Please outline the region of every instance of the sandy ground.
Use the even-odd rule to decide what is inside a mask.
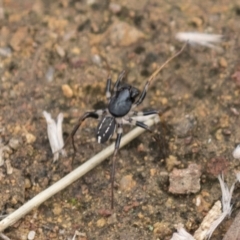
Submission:
[[[235,181],[234,171],[239,169],[239,161],[232,158],[232,150],[240,140],[239,119],[240,69],[239,52],[240,6],[237,0],[206,1],[180,1],[134,0],[130,1],[85,0],[81,1],[69,0],[54,1],[2,0],[0,12],[0,138],[6,149],[3,154],[4,164],[0,169],[0,203],[2,215],[8,214],[71,171],[73,151],[71,144],[67,146],[68,157],[62,157],[56,163],[52,163],[52,155],[47,136],[47,127],[42,112],[46,109],[55,119],[60,111],[64,114],[63,130],[65,139],[71,131],[78,118],[86,111],[106,107],[105,90],[106,81],[109,71],[114,81],[124,68],[128,72],[126,82],[140,89],[144,87],[146,80],[155,70],[184,45],[175,39],[176,34],[183,31],[204,32],[224,35],[224,40],[215,50],[201,46],[188,46],[180,56],[169,64],[157,77],[151,85],[145,100],[138,109],[170,109],[161,116],[162,123],[153,128],[154,134],[144,133],[119,152],[117,159],[115,198],[115,207],[116,219],[107,217],[110,206],[110,159],[43,204],[4,232],[11,239],[26,239],[30,230],[36,231],[35,239],[71,239],[76,229],[83,234],[75,239],[87,240],[116,239],[127,240],[170,239],[177,223],[182,223],[190,233],[194,233],[206,214],[217,200],[221,199],[220,187],[216,175],[224,171],[225,180],[229,186]],[[98,123],[94,120],[87,120],[75,136],[77,151],[73,164],[74,169],[110,143],[99,145],[95,139],[95,129]],[[175,169],[185,169],[195,163],[200,170],[200,188],[194,193],[182,194],[169,192],[169,176]],[[214,233],[211,239],[222,239],[239,210],[239,184],[237,184],[233,196],[233,211],[231,217],[225,220]],[[13,174],[7,174],[6,163],[10,163],[13,168]],[[155,141],[154,135],[159,136],[159,141]],[[201,199],[200,205],[196,204],[197,199]],[[132,130],[127,126],[124,132]]]

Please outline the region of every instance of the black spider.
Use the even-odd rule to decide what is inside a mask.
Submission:
[[[129,124],[137,126],[145,129],[150,132],[152,132],[148,126],[142,122],[144,116],[155,117],[158,119],[158,111],[155,110],[140,112],[133,111],[137,106],[142,103],[146,95],[150,81],[147,81],[141,95],[138,89],[130,85],[121,83],[125,75],[125,71],[122,71],[118,77],[117,81],[114,85],[112,93],[111,92],[111,79],[112,78],[108,77],[106,87],[106,96],[108,103],[107,109],[95,110],[97,111],[86,112],[83,116],[79,118],[78,123],[76,124],[69,137],[69,140],[71,137],[73,145],[74,151],[76,153],[76,148],[74,142],[74,136],[76,132],[82,123],[85,119],[90,118],[100,119],[99,123],[97,127],[96,136],[98,143],[104,143],[111,138],[115,130],[117,130],[117,138],[115,144],[115,148],[113,156],[112,165],[111,188],[111,194],[112,198],[111,203],[111,207],[113,210],[113,185],[114,183],[116,155],[119,148],[123,131],[122,126],[125,124]],[[65,147],[68,141],[67,138],[65,145]],[[136,100],[137,96],[139,98]]]
[[[146,95],[149,85],[153,79],[166,64],[182,52],[186,45],[186,43],[179,52],[169,59],[151,75],[149,79],[148,79],[142,92],[140,93],[138,89],[130,85],[121,83],[125,75],[125,71],[123,71],[119,74],[118,78],[113,87],[113,91],[111,91],[111,79],[112,78],[108,77],[106,87],[106,96],[108,103],[107,109],[96,110],[96,111],[87,112],[82,116],[79,119],[65,143],[64,148],[67,144],[70,138],[72,140],[73,148],[76,153],[76,148],[74,142],[74,135],[85,119],[90,118],[100,119],[99,123],[97,127],[96,136],[98,143],[104,143],[111,138],[115,130],[117,131],[117,137],[115,143],[115,149],[113,155],[112,165],[111,186],[111,208],[113,209],[114,194],[113,189],[114,182],[115,170],[116,155],[119,149],[120,144],[123,131],[122,126],[125,124],[129,124],[137,126],[142,128],[150,132],[152,132],[150,128],[143,122],[145,116],[152,117],[156,117],[156,120],[159,120],[158,111],[154,110],[149,111],[139,112],[134,111],[135,108],[142,103]]]

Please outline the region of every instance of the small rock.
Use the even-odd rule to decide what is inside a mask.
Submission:
[[[182,194],[195,193],[199,191],[201,186],[200,186],[201,166],[200,166],[196,164],[189,164],[188,168],[186,169],[174,169],[169,175],[170,186],[169,187],[169,192],[176,194]]]
[[[34,136],[34,135],[30,133],[26,133],[25,135],[27,143],[30,144],[36,141],[36,136]]]
[[[155,176],[157,172],[156,168],[151,168],[150,171],[150,175],[151,177]]]
[[[132,179],[132,175],[127,175],[123,177],[120,181],[120,189],[123,191],[130,191],[134,186],[135,188],[136,183],[137,182]]]
[[[173,168],[178,165],[182,163],[176,159],[178,158],[174,157],[176,156],[170,155],[166,160],[166,167],[168,172],[172,171]]]
[[[140,143],[137,148],[137,151],[140,152],[144,152],[145,150],[144,145],[141,143]]]
[[[108,38],[109,38],[112,45],[115,46],[130,46],[130,45],[135,43],[139,40],[146,37],[145,36],[142,31],[140,31],[136,28],[124,22],[116,22],[112,24],[107,32]]]
[[[219,61],[220,66],[224,68],[226,68],[228,64],[227,63],[226,59],[223,57],[221,57]]]
[[[30,179],[29,178],[25,178],[25,189],[31,188],[32,185]]]
[[[73,95],[73,91],[69,85],[66,84],[62,85],[62,87],[63,95],[68,98],[71,98]]]
[[[10,57],[12,55],[12,51],[11,48],[7,47],[3,47],[1,48],[0,49],[0,55],[4,57]]]
[[[20,49],[20,44],[25,40],[28,34],[28,28],[26,27],[19,27],[12,37],[10,41],[10,45],[15,51],[19,51],[21,48]]]
[[[192,134],[196,128],[197,124],[197,122],[196,118],[192,115],[186,115],[186,116],[178,118],[176,122],[174,124],[173,122],[174,128],[174,129],[178,137],[186,137]]]
[[[7,174],[9,175],[13,173],[13,169],[11,165],[11,163],[9,159],[8,158],[5,162],[7,170]]]
[[[156,234],[164,238],[164,239],[168,236],[170,236],[172,232],[170,228],[169,223],[165,222],[157,222],[153,225],[154,227],[154,231],[153,229],[154,234]]]
[[[48,82],[52,82],[53,81],[55,69],[51,66],[50,66],[47,71],[45,75],[46,79]]]
[[[36,232],[34,231],[30,231],[28,234],[28,240],[33,240],[35,238]]]
[[[59,205],[55,204],[53,209],[52,210],[54,214],[55,215],[59,215],[62,211],[62,207]]]
[[[201,18],[197,17],[193,17],[191,20],[191,23],[197,26],[198,27],[199,27],[203,24],[203,20]]]
[[[220,157],[215,157],[210,159],[207,163],[207,168],[206,170],[207,172],[215,177],[216,177],[220,174],[224,173],[228,170],[229,164],[228,160],[224,157],[218,156]]]
[[[199,196],[196,196],[195,202],[197,209],[198,212],[203,214],[204,212],[205,214],[208,213],[209,210],[211,206],[211,203],[210,203],[204,199],[205,198],[201,195],[197,195]]]
[[[92,5],[96,3],[96,0],[87,0],[86,4],[87,2],[87,5]]]
[[[108,224],[110,225],[114,224],[118,222],[116,214],[117,213],[113,213],[108,219]]]
[[[106,220],[103,218],[102,218],[98,220],[96,224],[97,226],[97,227],[101,228],[105,226],[106,224]]]
[[[10,140],[8,145],[11,146],[9,147],[15,150],[17,150],[19,148],[20,144],[19,140],[15,138],[13,138],[11,139]]]
[[[92,62],[97,65],[101,65],[102,61],[101,57],[99,56],[101,55],[95,54],[93,55],[92,55],[91,59],[92,57]]]
[[[103,216],[104,217],[108,217],[112,215],[112,211],[111,211],[107,209],[102,209],[98,210],[99,215]]]
[[[77,47],[75,47],[71,49],[71,53],[75,55],[79,55],[81,53],[81,49]]]
[[[60,57],[64,57],[65,55],[65,51],[64,50],[60,45],[56,44],[55,47],[56,51]]]
[[[115,14],[118,14],[121,10],[122,9],[121,5],[120,5],[116,3],[111,2],[109,5],[109,10]]]

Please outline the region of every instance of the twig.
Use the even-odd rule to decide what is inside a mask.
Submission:
[[[167,60],[164,64],[157,68],[157,70],[155,70],[155,71],[150,77],[148,80],[149,84],[151,83],[151,82],[162,69],[171,61],[175,58],[182,53],[188,43],[188,40],[183,46],[180,51],[179,51]]]
[[[0,222],[0,232],[17,222],[17,221],[31,211],[32,209],[37,207],[45,201],[74,182],[75,181],[94,168],[107,158],[113,153],[114,149],[114,144],[111,145],[87,161],[79,167],[57,182],[51,186],[47,189],[40,193],[22,206],[14,212],[9,215]],[[137,127],[123,137],[121,142],[120,147],[121,148],[145,131],[144,129]],[[144,123],[150,127],[155,123],[154,119],[150,119]]]

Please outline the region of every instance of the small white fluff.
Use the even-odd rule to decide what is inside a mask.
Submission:
[[[182,224],[180,224],[177,226],[177,230],[178,232],[173,234],[172,238],[169,240],[195,240],[195,238],[184,229]]]
[[[222,213],[212,224],[207,234],[208,239],[210,238],[212,234],[218,226],[223,221],[226,216],[230,216],[232,209],[231,201],[232,195],[235,185],[235,183],[234,182],[230,189],[230,191],[227,185],[224,181],[224,180],[223,176],[219,175],[218,174],[218,179],[220,183],[222,194]]]
[[[218,43],[222,41],[223,36],[221,35],[204,33],[192,32],[181,32],[176,34],[176,39],[180,41],[187,42],[188,42],[193,45],[200,45],[220,50],[221,48],[214,45],[216,43]]]
[[[59,157],[59,153],[60,151],[62,155],[66,155],[66,153],[64,149],[61,148],[65,145],[64,144],[62,133],[62,127],[63,115],[64,114],[60,113],[57,118],[57,123],[53,118],[52,120],[51,114],[45,111],[43,111],[43,114],[46,120],[47,124],[47,132],[50,145],[53,155],[53,161],[55,162]]]
[[[238,144],[236,148],[233,150],[232,154],[235,159],[240,159],[240,144]]]

